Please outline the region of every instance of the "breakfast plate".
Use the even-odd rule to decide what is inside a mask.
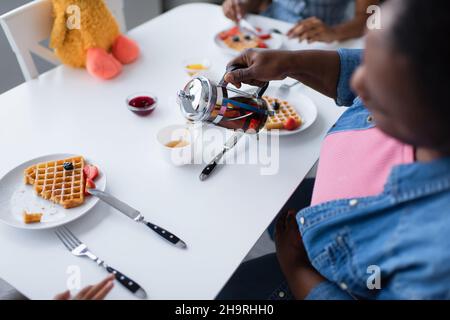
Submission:
[[[219,49],[228,55],[237,56],[243,51],[248,48],[264,48],[277,50],[283,46],[283,42],[284,36],[280,34],[274,33],[268,33],[263,35],[263,32],[261,33],[263,36],[263,40],[249,34],[244,34],[240,32],[236,35],[225,38],[224,35],[231,30],[233,30],[233,28],[222,31],[216,34],[214,38],[214,42]],[[233,37],[236,37],[237,41],[233,42]],[[235,43],[237,48],[233,48]],[[248,40],[244,39],[248,36]]]
[[[83,204],[77,207],[67,209],[52,202],[44,199],[38,196],[31,185],[24,184],[24,171],[31,166],[42,163],[59,159],[64,159],[76,157],[74,154],[52,154],[33,159],[21,164],[10,171],[0,179],[0,221],[6,224],[14,227],[23,229],[40,230],[54,228],[71,222],[81,217],[87,213],[98,203],[99,199],[95,197],[86,196]],[[41,223],[28,224],[24,223],[23,216],[23,212],[37,212],[42,213]],[[95,181],[96,189],[103,191],[106,189],[106,175],[101,172]],[[91,166],[97,163],[89,159],[85,159]]]
[[[268,130],[264,129],[260,132],[262,133],[271,135],[275,134],[280,136],[284,136],[293,135],[304,131],[311,127],[317,119],[318,115],[318,111],[317,107],[313,101],[307,96],[293,89],[291,89],[287,97],[279,99],[282,100],[287,101],[290,106],[295,109],[296,113],[300,116],[302,122],[301,126],[294,130]],[[278,88],[270,86],[264,95],[266,97],[277,98],[277,92]]]

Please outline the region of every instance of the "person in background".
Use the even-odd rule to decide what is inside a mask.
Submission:
[[[225,0],[223,4],[223,9],[225,16],[234,21],[238,21],[248,13],[255,13],[296,24],[287,33],[288,38],[297,38],[301,41],[305,40],[309,43],[319,41],[329,43],[335,41],[343,41],[348,39],[361,37],[364,32],[368,15],[367,10],[368,6],[379,4],[379,0]],[[355,8],[353,18],[348,17],[349,8],[353,3]]]
[[[108,294],[114,286],[115,275],[110,275],[103,280],[99,283],[95,285],[88,286],[80,291],[75,297],[72,297],[70,291],[68,290],[55,296],[54,300],[103,300]]]
[[[381,29],[368,31],[365,51],[344,49],[336,51],[304,50],[300,51],[248,50],[229,64],[245,67],[226,74],[225,80],[238,87],[243,83],[261,86],[271,80],[280,80],[289,76],[334,99],[338,105],[349,107],[330,130],[323,142],[311,205],[301,210],[282,214],[278,220],[275,233],[276,254],[247,262],[237,271],[218,298],[374,299],[450,299],[450,124],[450,104],[448,98],[450,83],[450,41],[441,41],[450,35],[449,15],[450,4],[449,0],[390,0],[383,5],[381,13]]]

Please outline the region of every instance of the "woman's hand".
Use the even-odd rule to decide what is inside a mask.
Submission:
[[[73,299],[74,300],[103,300],[112,289],[114,285],[114,281],[115,277],[114,275],[110,275],[99,283],[93,286],[89,286],[81,290]],[[54,300],[72,300],[70,291],[66,291],[62,293],[55,296]]]
[[[275,238],[278,261],[288,283],[290,290],[297,299],[304,299],[317,285],[325,280],[314,268],[311,264],[307,255],[299,230],[295,217],[297,211],[289,211],[278,219],[276,227]]]
[[[332,98],[336,98],[337,94],[337,85],[340,73],[340,58],[338,52],[327,50],[307,50],[291,51],[258,49],[251,49],[245,51],[238,57],[233,60],[228,64],[228,68],[233,65],[237,65],[241,68],[225,74],[225,81],[234,85],[239,88],[244,83],[256,86],[262,86],[267,82],[273,80],[282,80],[289,76],[318,91]]]
[[[326,25],[323,21],[315,17],[311,17],[301,21],[291,29],[288,31],[287,36],[290,38],[298,38],[302,41],[305,40],[309,43],[319,41],[329,43],[337,40],[337,35],[335,29]]]
[[[311,266],[301,237],[296,219],[295,220],[296,211],[290,210],[279,218],[276,225],[275,238],[278,259],[284,274],[289,274],[299,266]]]
[[[287,66],[289,63],[289,57],[292,53],[288,51],[272,50],[251,49],[246,51],[228,64],[228,67],[235,65],[242,67],[225,75],[225,81],[234,85],[239,88],[244,83],[256,86],[262,86],[267,82],[273,80],[283,80],[287,75]]]

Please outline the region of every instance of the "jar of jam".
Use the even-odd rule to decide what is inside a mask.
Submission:
[[[267,103],[262,97],[268,87],[269,83],[260,88],[254,93],[245,92],[228,86],[223,77],[219,84],[203,76],[198,76],[190,80],[182,90],[178,92],[178,102],[185,118],[192,122],[205,122],[225,128],[235,130],[240,130],[246,133],[258,133],[265,126],[268,116],[272,114]],[[238,67],[233,65],[228,71],[236,70]]]

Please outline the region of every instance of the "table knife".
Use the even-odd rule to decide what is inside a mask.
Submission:
[[[244,132],[242,131],[237,131],[224,145],[223,150],[206,166],[200,175],[200,180],[203,181],[207,179],[216,168],[223,156],[237,144],[240,139],[244,134]]]
[[[258,30],[245,19],[243,18],[239,20],[239,25],[240,29],[243,29],[248,31],[254,34],[254,35],[258,35],[259,34]]]
[[[179,248],[186,249],[187,247],[186,243],[176,236],[170,232],[156,225],[145,220],[145,218],[139,211],[135,209],[111,195],[105,192],[95,189],[87,189],[87,192],[103,201],[135,221],[139,223],[143,223],[153,231],[166,240],[175,246]]]

